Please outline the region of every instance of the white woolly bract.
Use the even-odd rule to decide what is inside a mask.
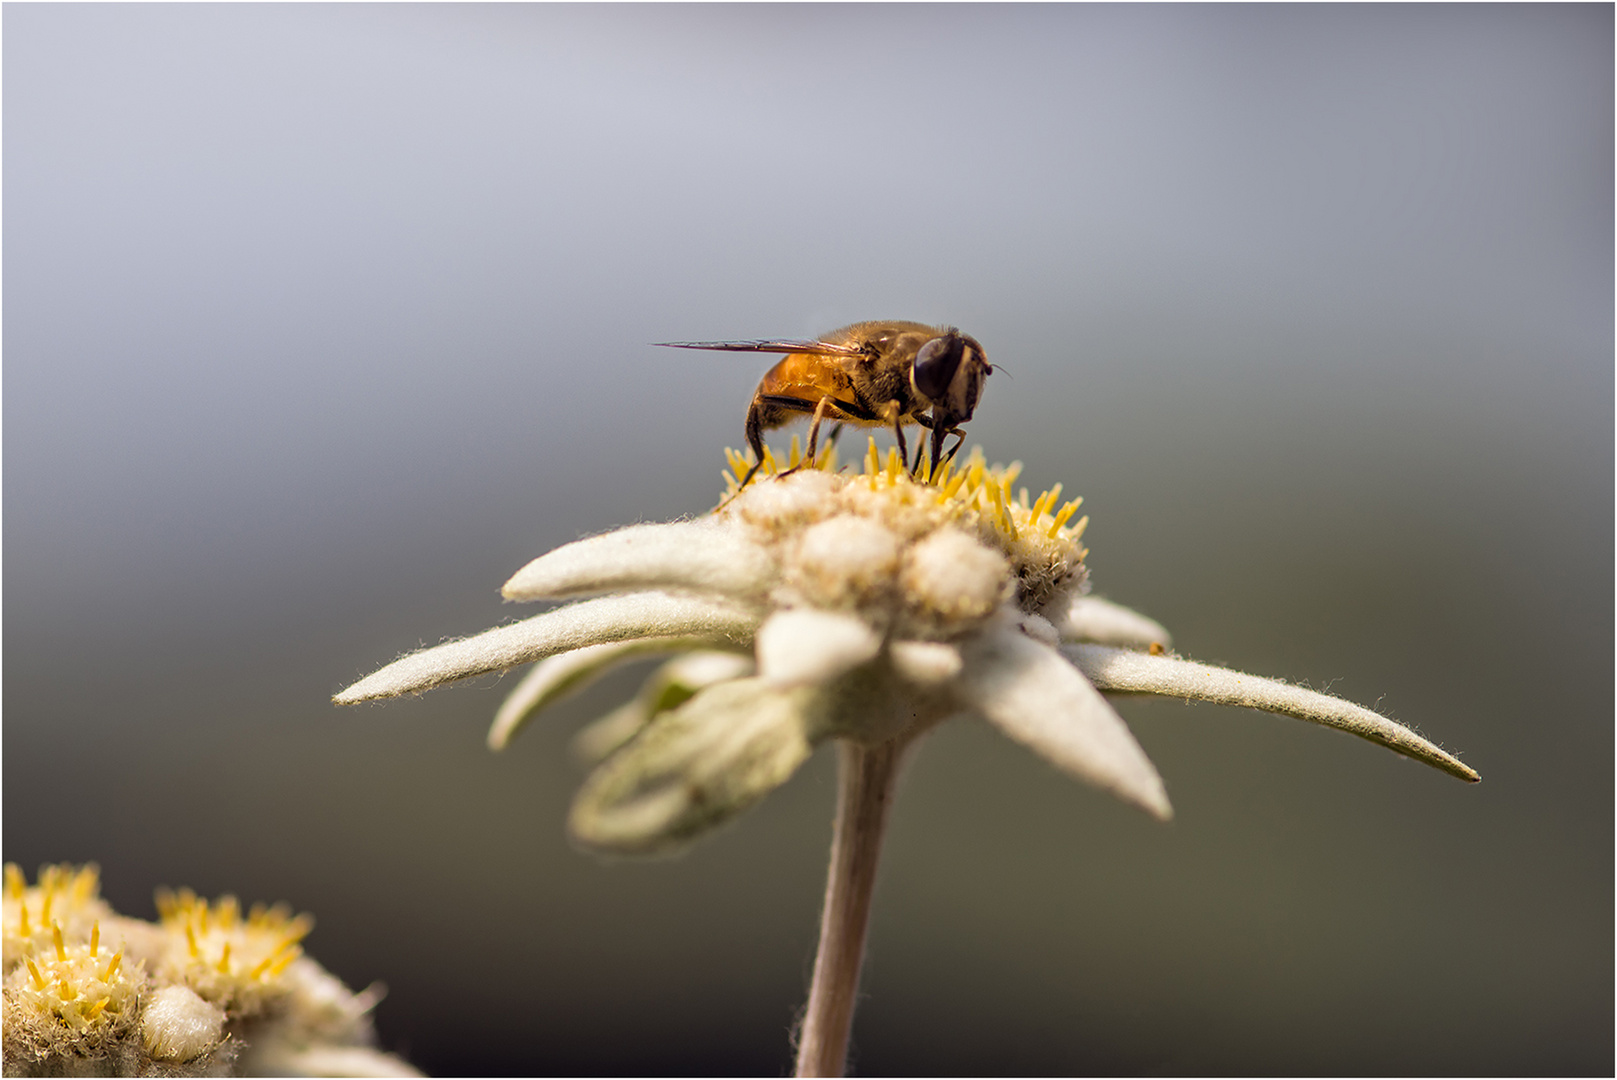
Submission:
[[[503,750],[532,716],[545,707],[581,691],[618,665],[640,657],[699,648],[710,643],[709,638],[661,636],[590,645],[552,656],[538,662],[508,695],[498,711],[487,737],[489,747],[496,751]]]
[[[760,676],[774,685],[785,686],[829,681],[876,656],[881,646],[881,636],[864,621],[856,616],[805,608],[777,612],[769,617],[758,630],[755,643]]]
[[[344,690],[332,699],[340,705],[424,690],[473,675],[498,671],[584,646],[627,639],[660,636],[694,636],[748,643],[760,617],[751,609],[729,602],[651,591],[601,598],[564,607],[512,624],[405,656]]]
[[[573,837],[593,848],[622,854],[645,854],[671,850],[745,809],[786,780],[812,752],[810,732],[818,723],[816,688],[778,689],[757,678],[721,682],[702,691],[677,709],[660,716],[639,735],[595,769],[578,794],[568,820]]]
[[[664,663],[648,677],[635,697],[579,731],[573,739],[574,755],[587,765],[595,765],[621,747],[648,725],[658,714],[676,708],[705,687],[720,682],[753,675],[755,666],[751,657],[744,654],[697,649]]]
[[[1069,773],[1109,791],[1165,820],[1173,815],[1161,779],[1119,715],[1057,650],[1029,638],[1007,620],[962,644],[964,668],[954,687],[960,701],[1004,732]]]
[[[510,600],[539,600],[652,588],[683,589],[740,598],[760,598],[776,571],[769,552],[751,539],[746,530],[707,517],[703,520],[633,526],[570,543],[532,560],[503,585],[502,594]]]
[[[1337,698],[1281,682],[1190,661],[1098,645],[1071,645],[1067,649],[1096,687],[1112,692],[1150,694],[1252,708],[1284,715],[1343,730],[1471,782],[1480,781],[1480,774],[1407,728],[1372,711]]]
[[[1063,640],[1145,649],[1156,643],[1165,648],[1171,646],[1171,636],[1160,623],[1126,607],[1098,597],[1074,595],[1063,611],[1051,612],[1051,619]]]
[[[959,650],[948,643],[923,641],[895,641],[888,648],[894,670],[903,678],[922,687],[930,687],[948,682],[960,673],[963,663]]]

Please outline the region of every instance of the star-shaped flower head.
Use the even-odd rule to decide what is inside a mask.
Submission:
[[[339,705],[393,696],[539,660],[508,698],[489,735],[499,750],[533,714],[623,662],[652,654],[678,654],[650,677],[640,696],[580,734],[579,747],[596,765],[572,806],[570,831],[587,846],[619,853],[652,853],[676,847],[736,815],[782,783],[827,739],[903,744],[954,713],[975,714],[1062,769],[1164,819],[1172,813],[1161,777],[1100,690],[1245,705],[1340,728],[1474,782],[1477,773],[1406,728],[1366,709],[1311,691],[1173,657],[1164,627],[1126,608],[1089,596],[1078,499],[1059,506],[1060,486],[1034,499],[1012,490],[1021,466],[988,468],[979,454],[918,481],[891,451],[883,463],[872,441],[862,473],[838,472],[833,454],[800,468],[795,443],[785,466],[768,454],[755,482],[737,493],[736,480],[750,463],[732,454],[729,498],[715,513],[693,520],[633,526],[568,544],[531,562],[503,586],[510,600],[577,600],[532,618],[405,656],[336,695]]]

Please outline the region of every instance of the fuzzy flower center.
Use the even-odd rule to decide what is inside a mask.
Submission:
[[[871,439],[859,473],[840,467],[833,447],[807,467],[795,436],[784,459],[766,447],[762,466],[744,492],[738,484],[754,462],[751,457],[728,449],[727,497],[718,514],[744,522],[781,556],[783,579],[773,598],[780,607],[806,606],[859,612],[919,638],[952,638],[983,621],[1007,595],[1025,612],[1040,613],[1056,598],[1085,590],[1085,550],[1080,541],[1088,517],[1073,519],[1082,499],[1059,504],[1060,484],[1031,499],[1027,488],[1012,490],[1022,465],[988,466],[978,448],[959,466],[951,459],[921,479],[911,475],[892,448],[883,459]]]
[[[75,1032],[93,1032],[129,1017],[139,989],[139,976],[132,980],[122,961],[122,954],[101,946],[99,925],[94,926],[88,943],[65,944],[59,924],[52,924],[50,945],[33,956],[26,957],[7,980],[7,995],[15,995],[22,1007],[37,1017],[52,1016],[56,1022]]]

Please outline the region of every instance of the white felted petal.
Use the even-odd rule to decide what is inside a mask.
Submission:
[[[959,650],[948,643],[925,641],[895,641],[888,647],[894,669],[905,679],[921,686],[935,686],[955,678],[961,671],[963,663]]]
[[[849,615],[806,608],[775,612],[757,631],[756,648],[760,675],[777,686],[826,682],[875,657],[880,650],[881,636],[862,619]]]
[[[1280,682],[1185,660],[1096,645],[1068,646],[1079,666],[1098,688],[1112,692],[1151,694],[1253,708],[1292,717],[1346,731],[1471,782],[1480,781],[1480,774],[1402,725],[1369,710],[1337,698]]]
[[[617,665],[645,656],[704,647],[714,643],[708,638],[684,637],[652,637],[588,646],[539,661],[507,697],[497,713],[488,735],[488,745],[493,751],[503,750],[520,729],[541,709],[583,690]]]
[[[529,562],[502,587],[502,595],[511,600],[550,599],[645,588],[676,588],[740,598],[755,598],[765,591],[775,575],[775,563],[766,550],[752,540],[746,530],[728,522],[705,518],[694,521],[634,526],[567,544]]]
[[[332,699],[340,705],[424,690],[473,675],[497,671],[589,645],[654,636],[690,636],[748,644],[759,620],[755,612],[731,602],[673,595],[661,592],[643,592],[592,600],[564,607],[506,626],[410,654],[350,686]]]
[[[1023,743],[1064,770],[1140,806],[1164,820],[1173,815],[1161,779],[1121,718],[1070,662],[1050,646],[1030,639],[1009,622],[999,622],[962,646],[964,670],[954,686],[962,704],[978,712],[1006,734]]]
[[[753,675],[755,664],[750,656],[738,653],[701,650],[688,653],[663,664],[647,678],[634,698],[583,728],[575,736],[572,743],[575,755],[587,765],[595,765],[633,738],[660,713],[676,708],[707,686],[723,681]]]
[[[1166,648],[1171,645],[1171,636],[1161,624],[1124,606],[1094,596],[1074,596],[1064,610],[1052,613],[1052,619],[1063,641],[1092,643],[1145,649],[1156,643]]]
[[[711,685],[673,712],[665,713],[591,774],[575,800],[568,823],[575,839],[592,848],[624,854],[645,854],[674,849],[745,809],[789,778],[813,750],[808,732],[814,728],[817,688],[780,689],[754,677]]]

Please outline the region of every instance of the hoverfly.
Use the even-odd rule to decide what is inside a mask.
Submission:
[[[903,427],[911,424],[931,430],[931,462],[934,467],[944,459],[942,448],[946,435],[958,436],[947,456],[952,457],[965,438],[959,425],[971,419],[991,368],[978,341],[952,327],[937,327],[909,321],[872,321],[853,324],[808,341],[662,342],[669,347],[739,352],[782,353],[786,355],[761,379],[746,415],[745,436],[757,460],[740,483],[743,488],[757,472],[763,460],[763,433],[807,414],[811,416],[806,462],[815,460],[819,427],[824,420],[893,428],[902,460],[909,461]],[[922,450],[918,445],[914,468],[919,468]]]

